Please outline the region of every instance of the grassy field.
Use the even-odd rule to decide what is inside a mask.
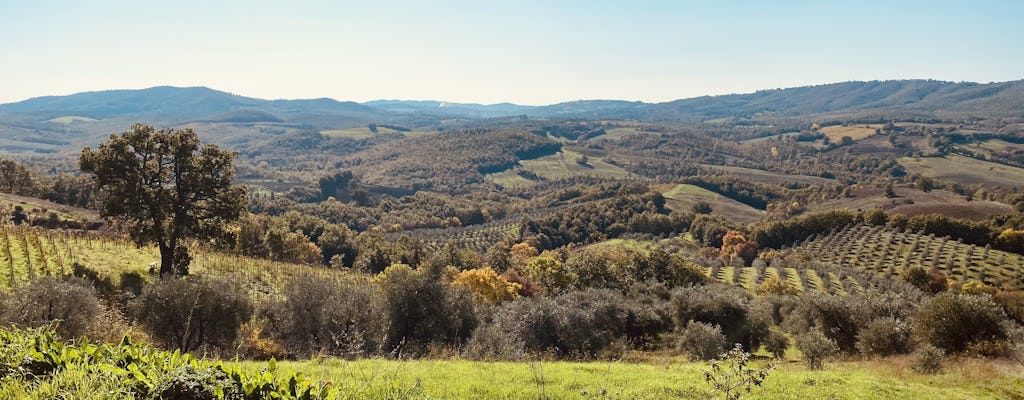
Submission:
[[[650,135],[661,135],[657,132],[651,132],[638,130],[636,127],[622,127],[618,128],[607,129],[606,134],[599,138],[606,138],[612,140],[618,140],[626,136],[631,135],[637,134]]]
[[[715,213],[719,214],[731,221],[744,224],[758,221],[764,216],[765,212],[716,193],[690,184],[679,184],[662,186],[662,192],[666,200],[666,206],[672,210],[686,212],[692,210],[693,205],[701,201],[707,202]]]
[[[590,157],[588,162],[584,166],[576,162],[583,154],[569,150],[565,150],[556,154],[529,160],[520,160],[520,167],[486,175],[487,178],[496,183],[506,187],[519,187],[533,185],[534,181],[520,176],[517,172],[519,168],[529,171],[545,179],[558,179],[582,176],[622,179],[628,177],[629,173],[624,169],[600,160],[594,157]]]
[[[909,172],[918,174],[938,180],[955,182],[965,185],[984,184],[1007,187],[1014,187],[1024,185],[1024,169],[957,155],[950,155],[943,157],[903,157],[899,161]]]
[[[792,175],[756,169],[732,166],[701,164],[701,167],[720,171],[746,179],[753,181],[773,184],[777,184],[793,182],[808,184],[835,184],[835,180],[815,176],[801,175]]]
[[[281,372],[302,371],[315,379],[326,379],[339,388],[356,393],[406,393],[409,398],[480,399],[610,399],[721,398],[708,396],[710,388],[704,381],[703,372],[709,368],[705,363],[691,363],[671,358],[638,362],[478,362],[462,360],[421,360],[405,361],[374,359],[350,361],[332,359],[277,363]],[[922,375],[911,372],[907,358],[891,358],[877,361],[844,361],[828,363],[823,371],[809,371],[801,364],[789,359],[771,373],[763,386],[742,397],[748,399],[999,399],[1024,397],[1024,368],[1010,363],[970,359],[947,361],[945,374]],[[255,371],[265,367],[266,363],[244,362],[239,364],[244,369]]]
[[[861,125],[849,126],[835,125],[820,128],[820,132],[829,138],[833,142],[837,143],[845,136],[849,136],[855,141],[870,137],[875,134],[875,130],[881,128],[881,125]]]

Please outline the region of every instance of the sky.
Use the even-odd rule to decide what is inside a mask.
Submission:
[[[585,99],[617,99],[656,102],[700,96],[857,80],[914,79],[993,82],[1024,79],[1024,1],[639,1],[486,1],[367,1],[147,1],[37,1],[0,0],[0,104],[39,96],[114,89],[138,89],[155,86],[205,86],[245,96],[269,99],[329,98],[357,101],[391,99],[539,105]]]

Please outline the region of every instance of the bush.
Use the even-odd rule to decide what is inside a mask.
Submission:
[[[945,352],[941,349],[926,343],[918,347],[913,354],[913,360],[911,368],[917,372],[925,374],[935,374],[941,372],[942,368],[942,362],[945,356]]]
[[[618,292],[606,289],[588,289],[583,291],[570,292],[556,297],[521,298],[504,304],[495,310],[493,319],[475,332],[467,347],[467,355],[473,358],[500,359],[515,359],[525,353],[548,353],[561,357],[587,359],[606,355],[613,350],[624,340],[635,340],[634,333],[641,337],[653,326],[661,327],[658,315],[644,310]]]
[[[3,297],[0,312],[0,323],[25,328],[37,328],[52,324],[56,332],[63,338],[76,338],[85,336],[89,333],[94,321],[105,311],[98,298],[95,290],[88,281],[80,278],[73,278],[61,280],[48,277],[44,277],[25,286],[18,287],[9,294]]]
[[[862,354],[869,355],[887,356],[908,353],[910,344],[910,327],[906,322],[889,317],[882,317],[874,320],[860,330],[856,347]]]
[[[991,342],[1007,340],[1008,336],[1003,324],[1007,317],[1001,308],[987,295],[978,296],[954,293],[943,293],[925,302],[921,307],[914,321],[914,331],[923,341],[949,353],[964,352],[971,345],[987,341]]]
[[[751,296],[743,289],[735,286],[723,285],[695,286],[674,290],[669,307],[669,312],[677,329],[683,328],[692,321],[701,322],[720,326],[722,332],[729,343],[740,343],[746,348],[756,348],[768,333],[768,321],[751,319],[750,310]]]
[[[267,334],[284,345],[291,353],[306,356],[317,354],[337,356],[353,356],[370,354],[379,349],[387,323],[383,297],[376,286],[369,284],[359,284],[327,279],[310,274],[301,274],[292,279],[281,290],[282,299],[269,302],[259,314],[266,320]]]
[[[237,398],[243,393],[240,387],[222,370],[210,367],[202,368],[197,368],[191,365],[185,365],[167,373],[153,389],[155,397],[161,399],[213,400],[225,398]]]
[[[777,359],[781,359],[784,357],[785,353],[789,346],[790,342],[789,338],[781,332],[772,330],[765,340],[763,345],[765,350]]]
[[[716,358],[723,354],[726,346],[726,339],[719,326],[700,322],[690,322],[685,328],[680,331],[681,335],[678,341],[677,346],[679,350],[688,355],[693,359],[702,360],[711,360]]]
[[[837,344],[823,333],[817,329],[812,329],[807,332],[796,337],[796,346],[803,354],[805,362],[810,370],[822,369],[824,360],[839,351]]]
[[[769,277],[760,283],[755,289],[755,293],[759,296],[768,296],[772,295],[781,296],[796,296],[800,294],[799,290],[791,285],[787,282],[775,277]]]
[[[423,354],[432,344],[453,345],[462,345],[469,338],[478,322],[473,304],[472,295],[465,289],[450,287],[441,282],[440,277],[425,270],[414,270],[407,265],[396,264],[389,267],[377,277],[384,295],[386,313],[389,324],[387,336],[384,344],[386,350],[395,353]]]
[[[858,330],[850,304],[846,299],[838,296],[813,293],[807,293],[801,297],[788,317],[785,322],[790,331],[799,335],[814,330],[828,338],[843,352],[852,353],[856,350],[856,341]]]
[[[136,321],[145,328],[151,337],[167,347],[190,351],[206,346],[218,349],[226,349],[232,346],[242,323],[249,320],[253,312],[253,305],[248,295],[239,287],[231,282],[193,276],[182,278],[171,278],[163,279],[145,288],[140,296],[132,302],[131,308]]]

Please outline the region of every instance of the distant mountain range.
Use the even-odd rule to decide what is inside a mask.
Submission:
[[[802,122],[832,120],[885,120],[915,118],[959,119],[963,118],[1024,117],[1024,81],[983,84],[946,82],[927,80],[900,80],[896,81],[850,82],[784,89],[764,90],[753,93],[701,97],[658,103],[611,100],[584,100],[541,106],[528,106],[506,103],[488,105],[437,101],[380,100],[360,103],[323,98],[300,100],[266,100],[236,95],[204,87],[185,88],[164,86],[138,90],[116,90],[80,93],[66,96],[48,96],[0,105],[0,152],[28,154],[75,153],[83,147],[97,144],[112,132],[119,132],[138,122],[161,126],[192,126],[202,134],[203,140],[239,148],[290,133],[314,131],[342,130],[377,124],[433,130],[515,123],[523,116],[544,119],[591,120],[628,120],[696,123],[727,123],[765,125],[785,124],[795,117]]]
[[[161,116],[161,120],[236,123],[313,121],[312,126],[332,125],[345,120],[357,125],[365,122],[428,117],[487,118],[524,115],[545,118],[590,119],[632,119],[698,122],[725,117],[750,117],[762,115],[788,117],[835,113],[894,112],[943,115],[978,114],[991,117],[1024,116],[1024,81],[983,84],[946,82],[929,80],[897,80],[893,81],[852,82],[759,91],[754,93],[708,96],[658,103],[599,100],[574,101],[544,106],[527,106],[505,103],[489,105],[428,101],[381,100],[359,103],[324,98],[304,100],[265,100],[231,94],[204,87],[183,88],[164,86],[138,90],[116,90],[80,93],[66,96],[48,96],[0,105],[0,115],[36,116],[40,121],[70,115],[100,120],[121,117]]]

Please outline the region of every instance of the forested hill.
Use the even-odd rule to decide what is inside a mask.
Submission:
[[[78,93],[72,95],[39,97],[15,103],[0,104],[0,115],[37,115],[49,118],[72,115],[101,119],[123,116],[157,115],[177,116],[184,120],[211,120],[221,122],[236,122],[237,113],[244,112],[238,122],[250,122],[256,115],[260,121],[274,121],[279,117],[289,120],[311,115],[331,115],[349,118],[381,120],[408,115],[471,118],[487,118],[521,115],[577,119],[630,119],[699,122],[726,117],[751,117],[766,116],[793,117],[810,115],[871,113],[883,115],[902,115],[947,117],[996,117],[1019,116],[1024,110],[1024,81],[982,84],[948,82],[929,80],[895,80],[891,81],[848,82],[783,89],[762,90],[753,93],[698,97],[661,103],[650,103],[609,100],[583,100],[543,106],[524,106],[507,103],[489,105],[450,103],[435,101],[374,101],[361,104],[324,98],[307,100],[265,100],[240,96],[203,87],[181,88],[165,86],[139,90],[118,90]]]
[[[204,87],[178,87],[162,86],[138,90],[117,90],[86,92],[63,96],[52,96],[38,97],[15,103],[0,104],[0,114],[34,114],[58,116],[65,115],[76,115],[97,119],[124,116],[159,115],[176,116],[188,119],[196,119],[246,110],[259,111],[275,115],[302,114],[360,114],[371,115],[375,112],[372,108],[352,102],[343,102],[325,98],[305,100],[266,100],[236,95]]]
[[[849,82],[784,89],[764,90],[753,93],[693,98],[652,105],[644,110],[644,117],[663,120],[709,119],[731,116],[753,116],[760,114],[795,116],[834,113],[852,113],[870,111],[885,111],[937,116],[974,115],[993,117],[1020,116],[1024,109],[1024,81],[983,84],[971,83],[957,83],[927,80],[899,80],[895,81]]]

